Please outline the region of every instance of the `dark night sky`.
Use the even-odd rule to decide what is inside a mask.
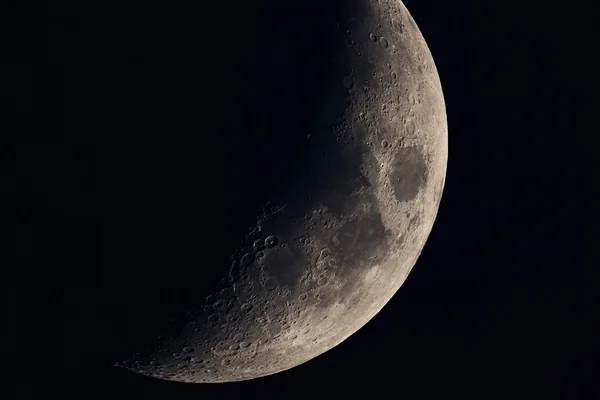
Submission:
[[[373,398],[435,398],[447,396],[585,399],[598,350],[589,346],[593,323],[584,305],[592,298],[566,270],[582,261],[566,252],[566,246],[577,243],[585,233],[581,226],[573,226],[568,196],[584,179],[559,168],[549,173],[542,162],[560,126],[548,122],[553,116],[546,104],[562,83],[554,81],[555,69],[536,61],[564,47],[566,39],[547,40],[540,20],[549,21],[551,12],[530,13],[522,8],[509,14],[491,5],[432,0],[404,1],[428,43],[440,75],[446,101],[449,130],[449,163],[445,190],[434,228],[419,260],[402,288],[375,318],[339,346],[306,364],[273,376],[234,384],[190,385],[159,381],[84,362],[105,347],[83,342],[77,352],[71,344],[77,341],[77,319],[47,297],[54,279],[67,280],[58,267],[23,256],[31,252],[33,218],[39,205],[21,180],[26,163],[11,145],[45,141],[44,128],[57,125],[61,109],[51,101],[63,88],[50,78],[57,68],[51,59],[62,50],[48,47],[45,35],[59,35],[62,40],[77,42],[77,18],[68,18],[60,28],[54,28],[46,10],[14,5],[1,18],[1,65],[2,137],[2,197],[9,198],[0,220],[10,239],[0,268],[3,302],[2,375],[9,384],[0,388],[9,392],[7,399],[39,399],[50,394],[79,399],[141,398],[247,399],[354,398],[364,393]],[[87,173],[59,181],[58,185],[75,185],[84,191],[95,184]],[[83,172],[93,170],[82,145],[77,156]],[[35,193],[45,190],[44,176],[37,178]],[[76,16],[78,12],[65,5],[60,13]]]

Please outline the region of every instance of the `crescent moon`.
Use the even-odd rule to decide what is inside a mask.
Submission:
[[[356,0],[351,6],[341,2],[339,11],[314,18],[315,25],[305,25],[305,30],[317,29],[321,43],[314,46],[319,52],[305,55],[322,63],[324,78],[318,82],[324,95],[314,114],[302,116],[310,122],[310,130],[303,133],[302,142],[293,142],[306,156],[298,161],[299,168],[283,172],[283,188],[273,192],[241,239],[219,283],[209,296],[198,299],[197,306],[175,322],[168,333],[116,364],[138,373],[166,380],[211,383],[247,380],[277,373],[307,362],[341,343],[375,316],[400,288],[418,259],[434,223],[444,187],[448,153],[447,121],[441,83],[430,51],[412,16],[399,0]],[[320,15],[321,2],[301,10],[312,24],[311,15]],[[276,32],[280,41],[295,34],[284,31]],[[313,43],[308,43],[302,50],[310,49]],[[296,50],[279,48],[288,53]]]

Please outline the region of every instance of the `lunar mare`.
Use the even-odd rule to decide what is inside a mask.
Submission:
[[[196,309],[192,309],[152,346],[117,364],[142,374],[162,379],[186,382],[225,382],[245,380],[277,373],[306,362],[339,344],[363,326],[381,310],[403,283],[414,265],[433,226],[445,180],[448,145],[445,106],[439,77],[430,52],[420,32],[405,6],[399,1],[358,0],[359,7],[331,22],[333,35],[322,39],[334,42],[329,59],[331,72],[326,81],[328,97],[323,100],[322,114],[314,116],[313,129],[306,134],[307,147],[318,172],[305,181],[299,179],[310,171],[290,172],[289,179],[298,185],[273,194],[273,200],[264,206],[246,233],[218,287]],[[336,148],[335,153],[320,151],[330,143]]]

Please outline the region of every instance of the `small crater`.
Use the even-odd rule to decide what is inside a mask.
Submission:
[[[254,250],[262,250],[265,248],[264,241],[260,239],[258,239],[253,242],[253,246]]]
[[[414,227],[418,226],[421,220],[421,219],[418,213],[410,219],[408,225],[408,229],[414,228]]]
[[[276,236],[268,236],[265,240],[265,246],[268,248],[272,248],[276,246],[278,242],[278,240]]]
[[[240,260],[240,264],[243,266],[247,266],[251,264],[253,261],[253,256],[251,253],[247,253],[243,255]]]
[[[264,345],[268,343],[269,342],[269,338],[263,337],[262,337],[258,340],[258,344],[260,345]]]
[[[373,42],[377,42],[377,38],[375,34],[371,33],[369,35],[369,39]]]
[[[319,255],[319,260],[324,260],[331,256],[331,252],[330,250],[326,248],[321,251]]]
[[[409,100],[411,105],[415,105],[416,103],[416,98],[414,93],[412,92],[410,92],[409,95]]]
[[[399,33],[403,33],[404,29],[403,24],[401,21],[395,21],[394,25]]]

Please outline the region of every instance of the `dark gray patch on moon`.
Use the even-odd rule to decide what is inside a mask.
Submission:
[[[362,217],[360,227],[356,222],[347,224],[339,233],[340,246],[335,248],[335,255],[343,254],[341,264],[345,267],[336,272],[343,283],[337,295],[331,293],[320,301],[320,307],[326,309],[336,302],[351,299],[354,294],[365,289],[361,279],[356,278],[359,274],[382,262],[387,255],[390,245],[401,245],[396,240],[392,240],[390,231],[385,229],[379,211],[374,211]],[[357,303],[351,301],[347,304],[351,307]]]
[[[420,214],[415,214],[417,215],[412,216],[410,220],[409,221],[408,229],[410,230],[410,229],[415,227],[419,225],[421,221]]]
[[[398,201],[403,202],[413,200],[417,195],[419,191],[427,182],[428,169],[426,160],[421,150],[415,146],[408,146],[399,150],[394,159],[392,170],[389,176],[390,181],[393,187],[395,196]]]
[[[298,281],[300,277],[305,270],[308,260],[301,256],[300,251],[291,243],[283,247],[279,247],[268,253],[269,254],[265,257],[266,269],[266,275],[278,285],[293,287]]]
[[[359,280],[352,278],[356,273],[367,269],[372,265],[377,264],[387,256],[387,246],[389,242],[390,232],[386,229],[375,199],[371,195],[367,195],[363,200],[365,206],[368,207],[369,211],[357,217],[352,218],[339,228],[334,239],[335,244],[332,248],[331,256],[337,260],[336,276],[340,278],[344,283],[339,292],[340,296],[345,297],[350,296],[354,291],[356,287],[360,285]],[[338,299],[331,295],[322,300],[320,306],[326,308]]]
[[[382,217],[379,211],[375,209],[366,214],[354,219],[350,220],[339,229],[335,238],[337,243],[333,250],[335,257],[340,260],[342,265],[352,268],[360,267],[362,262],[366,260],[370,260],[381,255],[380,248],[385,241],[388,234],[382,220]]]

